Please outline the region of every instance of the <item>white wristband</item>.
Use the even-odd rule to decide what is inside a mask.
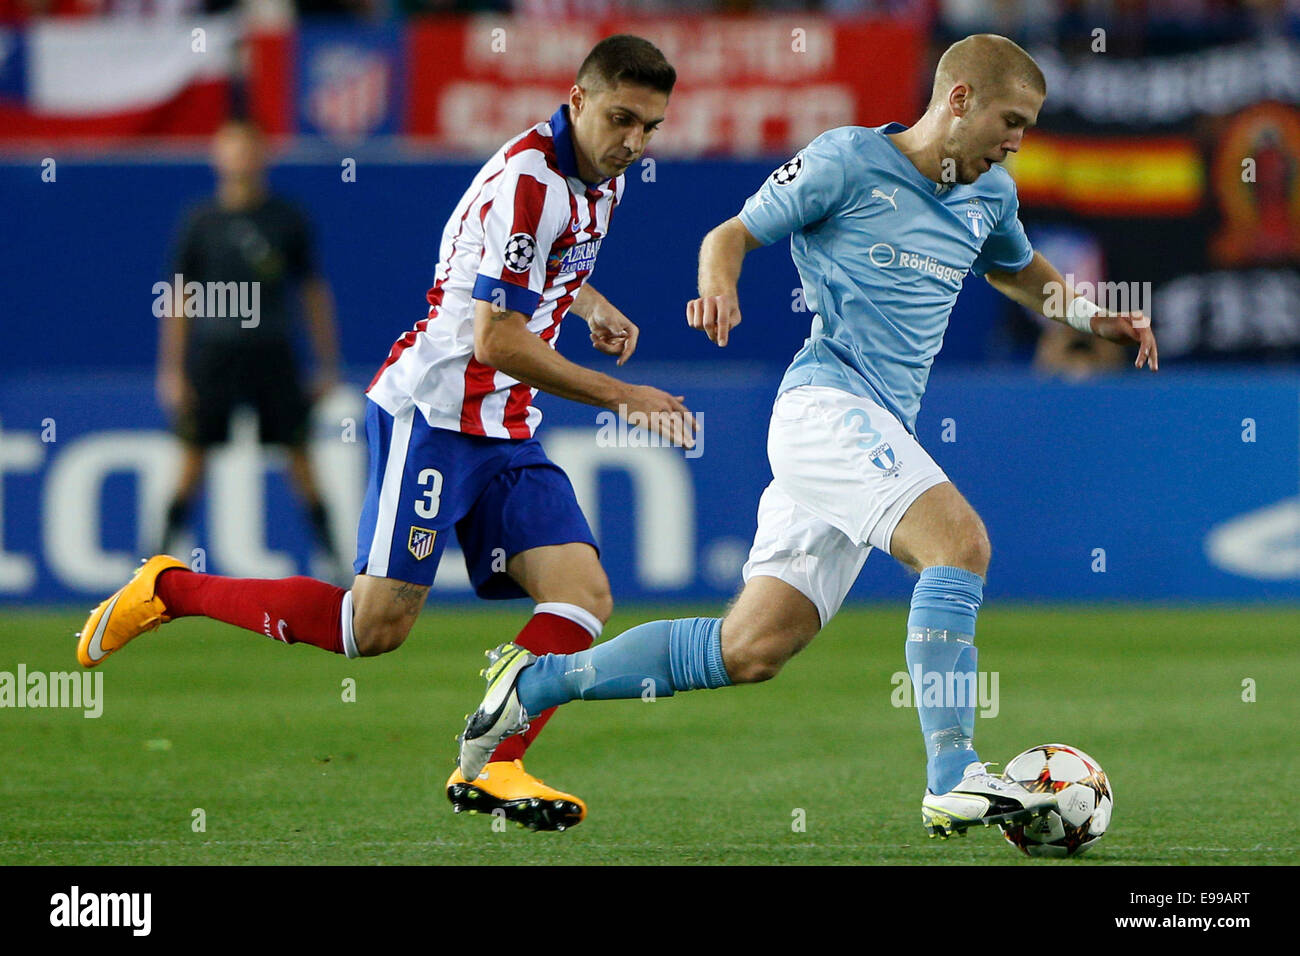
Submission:
[[[1090,321],[1093,316],[1103,311],[1098,305],[1081,296],[1076,296],[1071,301],[1066,311],[1065,318],[1068,324],[1073,328],[1083,333],[1092,334]]]

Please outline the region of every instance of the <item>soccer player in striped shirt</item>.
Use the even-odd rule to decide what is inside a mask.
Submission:
[[[397,340],[366,391],[370,479],[358,532],[357,575],[349,591],[304,576],[277,580],[232,579],[192,572],[167,554],[149,559],[126,586],[95,609],[79,636],[78,657],[83,666],[94,666],[137,635],[181,616],[206,615],[289,643],[304,642],[350,657],[380,655],[402,645],[423,606],[449,535],[455,528],[475,591],[483,598],[532,597],[536,609],[513,643],[539,653],[572,653],[588,648],[613,610],[609,584],[571,484],[534,437],[542,413],[531,404],[538,390],[628,415],[641,413],[666,440],[693,447],[694,422],[681,397],[588,370],[561,357],[555,349],[560,323],[571,312],[587,322],[593,346],[624,364],[637,347],[638,327],[587,282],[625,186],[623,173],[639,159],[664,117],[676,73],[657,48],[641,38],[623,35],[603,39],[584,60],[566,103],[551,118],[507,142],[478,172],[445,225],[427,316]],[[497,810],[532,829],[565,829],[586,816],[581,799],[546,786],[522,768],[522,755],[550,715],[538,714],[525,734],[504,743],[470,780],[454,772],[446,788],[455,809]]]
[[[727,616],[646,623],[586,652],[541,657],[508,645],[494,652],[487,693],[462,737],[461,770],[472,774],[488,752],[535,714],[571,700],[639,696],[651,685],[656,695],[769,680],[833,618],[872,548],[879,548],[918,574],[907,622],[905,651],[909,672],[944,694],[916,693],[927,761],[921,820],[933,837],[979,825],[1024,820],[1051,809],[1054,799],[991,775],[973,747],[975,696],[955,690],[975,687],[975,626],[991,552],[982,520],[920,444],[914,426],[925,384],[964,278],[972,270],[1016,302],[1111,341],[1138,344],[1137,365],[1157,369],[1156,341],[1142,312],[1112,313],[1074,295],[1056,269],[1030,247],[1019,219],[1015,184],[999,163],[1019,147],[1047,95],[1044,76],[1026,52],[1006,38],[979,34],[954,44],[939,61],[928,110],[914,126],[844,127],[825,132],[771,175],[740,212],[707,235],[700,253],[699,297],[687,304],[688,322],[722,347],[740,318],[736,287],[746,253],[787,236],[813,318],[811,334],[783,377],[769,427],[768,448],[774,479],[760,498],[756,536],[743,574],[745,585]]]

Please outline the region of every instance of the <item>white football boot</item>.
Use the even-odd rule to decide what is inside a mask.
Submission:
[[[458,764],[461,773],[466,781],[477,780],[496,748],[506,737],[526,731],[529,727],[529,719],[518,699],[517,686],[520,673],[538,659],[525,649],[512,643],[507,643],[485,653],[491,663],[480,673],[488,683],[485,695],[476,712],[468,717],[465,731],[457,738],[460,744]]]
[[[966,767],[962,778],[954,788],[947,793],[936,795],[927,789],[922,801],[922,821],[931,837],[948,838],[953,832],[964,837],[966,828],[976,825],[990,826],[995,823],[1022,823],[1043,815],[1056,807],[1055,793],[1035,793],[1017,783],[1009,782],[988,772],[986,763],[973,762]]]

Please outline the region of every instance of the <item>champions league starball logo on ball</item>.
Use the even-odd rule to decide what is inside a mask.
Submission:
[[[505,246],[503,259],[505,267],[513,272],[520,273],[526,272],[532,264],[536,253],[536,243],[532,236],[525,233],[517,233],[510,236]]]

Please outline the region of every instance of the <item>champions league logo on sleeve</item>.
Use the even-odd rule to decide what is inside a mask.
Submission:
[[[777,185],[787,185],[797,177],[801,171],[803,163],[801,153],[776,169],[771,176],[772,181]]]
[[[528,271],[532,264],[536,254],[536,242],[532,236],[526,233],[515,233],[507,240],[504,251],[503,260],[505,267],[509,270],[516,273],[523,273]]]

